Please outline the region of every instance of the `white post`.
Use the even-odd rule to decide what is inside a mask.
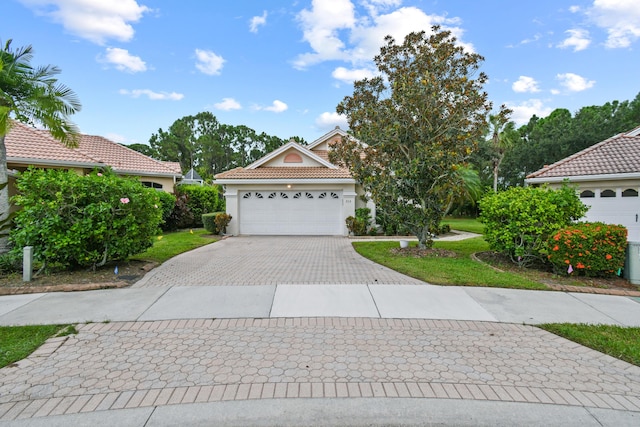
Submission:
[[[33,251],[33,246],[27,246],[23,248],[23,282],[30,282],[32,278]]]

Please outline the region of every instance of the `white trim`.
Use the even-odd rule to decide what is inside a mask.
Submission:
[[[256,169],[260,166],[271,160],[279,155],[292,148],[296,149],[296,150],[307,157],[309,157],[326,167],[330,169],[338,169],[337,166],[325,160],[314,153],[308,149],[300,145],[294,141],[290,141],[290,142],[282,146],[268,154],[263,157],[245,168],[245,170],[249,170]]]
[[[259,179],[220,179],[214,180],[214,184],[221,185],[235,185],[258,184],[333,184],[356,184],[355,180],[351,178],[330,178],[326,179],[322,178],[317,178],[299,179],[301,178],[287,179],[282,178],[274,179]]]
[[[344,131],[338,127],[337,127],[315,140],[306,146],[310,150],[311,150],[333,136],[337,134],[338,134],[344,137],[348,136],[347,132]]]
[[[613,180],[636,179],[640,179],[640,172],[631,172],[633,173],[610,174],[588,175],[568,176],[531,178],[525,179],[525,183],[531,184],[546,183],[556,183],[561,182],[567,179],[571,182],[598,181]]]

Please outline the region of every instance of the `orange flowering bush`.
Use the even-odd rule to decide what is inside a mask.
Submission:
[[[563,228],[552,235],[548,241],[548,258],[558,272],[590,276],[603,276],[616,274],[624,266],[627,243],[627,228],[617,225],[611,225],[599,223],[582,223]]]

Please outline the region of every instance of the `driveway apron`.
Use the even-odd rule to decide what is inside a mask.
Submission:
[[[366,259],[355,252],[349,239],[341,237],[271,236],[252,236],[250,237],[233,237],[180,255],[166,262],[149,273],[140,281],[134,287],[209,286],[248,285],[311,284],[422,284],[425,283],[401,274]]]

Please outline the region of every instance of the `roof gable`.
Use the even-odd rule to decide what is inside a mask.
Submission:
[[[640,127],[629,132],[616,135],[539,170],[527,176],[527,180],[535,179],[540,180],[547,178],[572,177],[579,176],[624,174],[640,172]]]
[[[275,150],[248,166],[244,169],[251,170],[267,167],[289,167],[293,168],[314,167],[318,167],[332,169],[338,169],[337,166],[331,163],[312,151],[304,147],[293,140]],[[293,162],[285,161],[287,156],[293,153],[298,154],[301,158],[302,162]]]
[[[334,129],[312,142],[307,146],[308,149],[313,151],[318,150],[324,151],[328,151],[330,147],[329,146],[331,142],[341,142],[342,138],[348,136],[347,132],[343,131],[338,125]]]

